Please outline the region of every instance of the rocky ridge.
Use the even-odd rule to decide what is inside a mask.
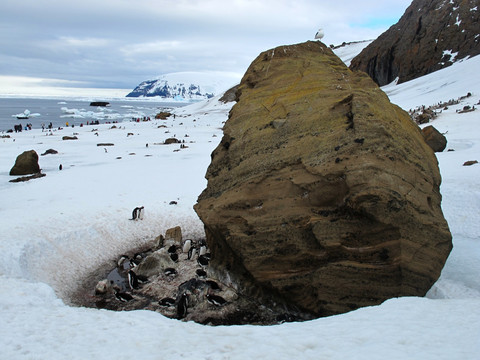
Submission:
[[[478,25],[480,21],[480,2],[476,0],[414,0],[398,22],[381,35],[352,60],[350,69],[365,71],[375,82],[381,86],[388,84],[398,78],[399,84],[446,67],[463,58],[480,54],[480,33]]]

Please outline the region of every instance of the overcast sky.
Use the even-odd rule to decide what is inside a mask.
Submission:
[[[341,0],[331,1],[309,0],[232,0],[178,0],[174,1],[158,0],[0,0],[0,79],[38,78],[46,85],[132,89],[142,81],[167,73],[182,71],[228,71],[243,74],[250,63],[261,52],[276,46],[312,40],[319,27],[323,28],[325,33],[323,41],[327,45],[375,38],[399,20],[412,0]]]

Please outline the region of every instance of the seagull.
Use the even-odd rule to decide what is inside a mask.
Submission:
[[[315,35],[315,40],[321,40],[324,36],[324,32],[322,28],[320,28]]]

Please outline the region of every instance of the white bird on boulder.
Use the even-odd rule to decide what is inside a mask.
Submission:
[[[321,40],[324,36],[324,32],[322,28],[320,28],[315,35],[315,40]]]

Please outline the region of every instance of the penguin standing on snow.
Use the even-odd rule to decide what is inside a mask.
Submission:
[[[177,304],[177,317],[178,319],[182,319],[186,316],[187,312],[188,304],[188,296],[186,292],[184,292],[180,297]]]
[[[144,210],[144,206],[140,206],[142,207],[135,207],[133,211],[132,212],[132,219],[129,220],[142,220],[143,218]]]

